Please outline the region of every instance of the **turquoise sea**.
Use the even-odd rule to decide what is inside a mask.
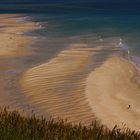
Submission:
[[[43,28],[30,33],[36,36],[42,36],[53,39],[58,38],[69,37],[73,37],[78,36],[86,40],[94,34],[94,37],[98,38],[102,37],[103,38],[110,38],[114,37],[121,38],[123,42],[131,51],[135,55],[139,56],[140,52],[139,46],[140,44],[140,27],[139,29],[140,21],[140,16],[139,3],[132,4],[128,2],[128,4],[122,2],[116,5],[114,4],[109,4],[94,2],[96,3],[88,3],[77,4],[0,4],[0,13],[21,13],[25,16],[24,20],[32,20],[40,23]]]
[[[111,5],[111,6],[83,4],[79,5],[73,5],[51,5],[50,6],[46,5],[42,6],[43,5],[31,6],[31,5],[25,9],[24,8],[19,12],[27,11],[26,15],[28,16],[27,20],[32,20],[36,22],[39,22],[43,28],[35,31],[29,34],[32,34],[39,37],[42,36],[47,38],[52,39],[52,44],[56,38],[57,39],[61,38],[62,43],[62,47],[64,44],[62,40],[64,39],[64,43],[66,39],[67,38],[73,37],[77,37],[83,41],[87,41],[89,44],[91,40],[92,42],[92,36],[94,39],[107,38],[121,38],[124,45],[124,47],[126,47],[131,51],[132,55],[139,56],[140,54],[140,27],[139,29],[140,23],[140,12],[139,7],[135,5],[131,7],[130,5],[119,5],[115,7]],[[28,12],[29,9],[29,14]]]

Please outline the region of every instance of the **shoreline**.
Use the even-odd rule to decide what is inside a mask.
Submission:
[[[12,76],[16,76],[18,75],[8,73],[8,71],[17,71],[19,70],[15,68],[19,66],[16,66],[16,62],[14,61],[13,60],[14,57],[26,56],[31,54],[32,52],[32,50],[28,47],[27,46],[32,44],[33,38],[29,36],[16,34],[19,32],[23,32],[25,31],[27,32],[32,30],[37,29],[37,27],[35,23],[31,22],[29,22],[24,19],[24,22],[18,22],[17,23],[18,19],[24,18],[22,14],[0,14],[0,27],[1,25],[0,32],[0,56],[1,60],[0,61],[0,85],[0,97],[1,95],[0,103],[1,107],[9,106],[12,108],[14,108],[14,106],[11,106],[11,105],[13,101],[10,96],[12,96],[8,94],[11,94],[11,90],[15,90],[16,93],[16,86],[18,85],[14,85],[12,88],[11,85],[14,82]],[[10,87],[10,91],[8,91],[9,89]]]
[[[29,69],[22,74],[19,80],[20,85],[23,92],[29,99],[29,103],[32,105],[36,106],[37,111],[41,111],[45,116],[46,117],[50,118],[50,115],[51,116],[56,119],[59,117],[64,119],[68,119],[68,121],[75,123],[81,122],[85,124],[90,124],[91,120],[93,120],[94,116],[93,113],[91,113],[86,101],[85,97],[83,93],[84,83],[83,78],[85,77],[84,73],[79,79],[78,74],[78,73],[82,73],[82,69],[84,69],[85,65],[88,61],[88,55],[95,49],[88,48],[84,48],[86,44],[74,44],[67,49],[62,51],[55,57],[48,62],[34,67],[30,69]],[[68,88],[62,88],[64,87],[62,86],[66,87]]]
[[[1,16],[1,20],[0,22],[1,26],[0,31],[1,29],[0,37],[2,41],[1,40],[0,47],[1,51],[0,52],[0,56],[12,56],[25,55],[31,52],[26,48],[27,45],[32,44],[33,37],[23,35],[24,33],[25,32],[26,32],[37,29],[37,25],[35,23],[27,21],[26,21],[23,16],[24,22],[19,21],[17,20],[22,18],[22,14],[21,16],[18,14],[0,14]]]
[[[22,73],[19,79],[20,88],[28,99],[29,104],[35,106],[37,111],[39,110],[43,115],[48,117],[53,116],[54,118],[61,117],[67,119],[71,122],[78,123],[80,122],[87,125],[91,123],[95,118],[94,114],[91,110],[90,106],[89,106],[84,93],[85,89],[85,83],[87,75],[91,71],[93,67],[95,68],[101,65],[109,54],[108,50],[112,49],[115,51],[119,48],[114,48],[113,43],[109,41],[101,42],[96,42],[96,47],[91,47],[91,44],[81,43],[74,43],[70,44],[67,48],[60,52],[53,58],[48,62],[32,67]],[[94,64],[93,61],[91,61],[94,60]]]
[[[86,90],[85,94],[90,105],[96,117],[100,120],[102,124],[106,125],[107,127],[111,129],[113,128],[115,124],[119,126],[121,128],[131,128],[129,129],[140,131],[140,108],[139,110],[140,102],[139,104],[140,96],[140,91],[139,87],[140,83],[140,79],[138,75],[139,73],[135,66],[135,65],[126,59],[120,57],[114,56],[105,61],[103,65],[98,68],[97,68],[88,75],[86,82]],[[130,104],[131,108],[128,108]]]
[[[63,117],[68,119],[72,122],[78,122],[78,120],[87,124],[88,124],[96,117],[104,124],[111,129],[117,123],[120,127],[124,123],[125,125],[125,121],[121,121],[119,116],[115,113],[121,113],[126,111],[125,118],[127,118],[127,114],[129,119],[133,123],[128,123],[126,127],[137,130],[140,126],[136,124],[134,126],[133,116],[135,116],[135,119],[139,117],[139,110],[133,110],[133,107],[137,108],[135,104],[140,104],[135,102],[131,103],[123,102],[127,96],[127,94],[123,95],[120,93],[116,96],[112,97],[112,93],[105,91],[107,94],[101,97],[101,95],[98,95],[98,87],[100,90],[110,88],[110,84],[105,86],[102,82],[104,79],[105,83],[104,84],[111,81],[111,85],[113,83],[112,79],[117,75],[119,79],[119,74],[114,74],[113,72],[118,72],[125,69],[127,71],[126,67],[131,69],[129,70],[131,71],[128,75],[129,79],[127,82],[127,84],[132,86],[131,87],[126,87],[126,93],[128,89],[133,91],[133,85],[137,93],[139,91],[136,83],[132,82],[128,82],[133,76],[138,74],[132,63],[124,59],[120,59],[120,57],[114,57],[108,58],[98,67],[94,68],[94,71],[88,72],[86,76],[85,74],[83,79],[78,79],[76,84],[73,78],[69,79],[66,78],[75,77],[79,73],[83,73],[78,69],[84,69],[85,65],[89,63],[90,57],[95,55],[104,50],[101,46],[97,47],[97,51],[95,48],[88,47],[87,44],[73,44],[68,50],[64,50],[54,58],[48,63],[43,64],[30,69],[24,72],[19,78],[20,80],[18,81],[25,94],[32,101],[28,101],[32,104],[38,104],[34,106],[40,109],[36,111],[43,111],[47,109],[47,116],[49,111],[55,118],[63,116]],[[1,28],[2,32],[0,35],[4,43],[0,43],[1,53],[0,51],[0,56],[15,56],[26,55],[32,52],[26,49],[26,45],[32,44],[33,37],[27,36],[22,35],[22,32],[27,32],[32,30],[37,29],[37,24],[32,22],[20,22],[22,21],[17,22],[20,17],[21,21],[21,17],[17,15],[6,15],[6,19],[3,18],[0,22],[3,27],[5,24],[5,28]],[[102,116],[103,111],[97,103],[91,102],[94,97],[99,101],[105,96],[107,101],[102,106],[104,108],[109,101],[115,102],[115,109],[119,109],[112,113],[114,110],[107,105],[108,110],[105,109],[106,113]],[[62,89],[57,94],[59,95],[52,95],[57,91],[53,90],[54,86],[59,89],[63,84],[67,86],[70,90],[72,92],[69,86],[70,82],[75,83],[70,85],[75,88],[75,92],[71,95],[68,93],[70,98],[69,100],[67,96],[61,95],[61,92],[68,92]],[[8,101],[7,97],[1,95],[1,104],[9,104],[5,101]],[[115,61],[123,67],[115,70]],[[120,78],[115,84],[122,86],[119,82],[124,80],[123,86],[126,78],[122,79]],[[49,91],[48,96],[51,100],[43,98],[47,96],[43,93],[47,90]],[[107,70],[105,66],[114,68],[106,75]],[[129,104],[131,104],[132,110],[126,110]],[[113,84],[111,88],[115,89],[107,89],[109,90],[113,90],[117,91]],[[38,91],[37,98],[32,96]],[[4,92],[3,85],[1,85],[0,88]],[[96,91],[95,95],[92,95],[92,91]],[[116,106],[123,106],[123,109],[119,108]],[[79,81],[79,84],[76,88],[75,86]],[[130,94],[129,96],[133,99],[134,97]],[[56,102],[56,105],[53,105],[52,102]],[[103,87],[100,87],[100,83],[102,83]],[[129,77],[132,71],[133,75]],[[91,87],[95,84],[98,86]],[[46,76],[49,75],[49,77],[45,79]],[[140,81],[138,78],[137,81],[138,83]],[[110,76],[112,71],[112,78]],[[119,119],[113,120],[118,117]],[[124,77],[123,73],[121,76]],[[44,107],[47,105],[48,104],[48,107]],[[55,79],[53,81],[52,77]],[[94,82],[94,77],[96,79]],[[104,91],[101,92],[104,94]],[[112,123],[109,121],[112,120]],[[69,69],[69,65],[71,68]],[[47,101],[48,103],[44,103]],[[43,86],[49,86],[47,87]],[[35,90],[33,88],[34,86]],[[120,101],[117,100],[120,99]],[[67,112],[64,111],[67,110]]]

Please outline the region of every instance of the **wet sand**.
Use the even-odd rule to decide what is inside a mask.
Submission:
[[[107,125],[107,127],[112,128],[116,124],[122,127],[122,124],[132,129],[139,130],[140,126],[140,111],[139,106],[140,94],[138,72],[132,64],[120,57],[113,56],[113,52],[120,48],[115,48],[118,43],[111,39],[93,45],[94,44],[88,44],[78,43],[72,44],[67,48],[59,53],[56,57],[52,58],[49,62],[44,63],[27,70],[20,75],[18,83],[24,96],[26,96],[27,102],[30,105],[35,107],[36,111],[44,113],[43,115],[55,118],[60,117],[66,119],[71,122],[88,124],[95,119],[101,120],[102,124]],[[26,46],[30,45],[33,41],[31,37],[22,35],[22,32],[33,30],[37,28],[35,23],[29,22],[23,22],[21,15],[7,14],[0,16],[0,40],[1,38],[0,47],[0,58],[8,57],[12,57],[26,55],[32,53]],[[2,106],[9,105],[9,95],[4,91],[8,84],[3,80],[10,79],[10,75],[2,74],[4,73],[12,68],[16,64],[9,63],[7,61],[0,61],[0,91],[1,89],[0,95],[1,97],[0,102]],[[15,101],[22,106],[22,102],[15,100]],[[129,104],[132,106],[128,109]]]
[[[52,59],[47,63],[34,67],[24,72],[21,77],[20,81],[19,81],[24,94],[28,97],[30,104],[34,104],[37,110],[41,110],[45,116],[50,116],[54,118],[60,117],[66,119],[71,122],[78,123],[80,122],[86,124],[86,125],[90,123],[95,119],[94,112],[92,112],[91,108],[88,103],[86,99],[85,92],[86,81],[86,77],[93,67],[97,67],[99,65],[105,60],[108,55],[108,51],[105,55],[105,48],[110,45],[109,49],[111,50],[112,44],[106,43],[106,47],[101,45],[100,43],[95,44],[97,47],[91,47],[87,44],[83,44],[75,43],[77,44],[72,44],[65,50],[60,52],[56,57]],[[94,63],[91,62],[95,59]]]
[[[47,63],[34,67],[28,70],[23,73],[19,82],[24,93],[28,97],[30,104],[34,104],[38,110],[44,111],[44,115],[50,116],[54,118],[60,117],[61,118],[67,118],[71,122],[78,123],[80,122],[87,125],[96,119],[102,121],[100,122],[110,128],[114,127],[116,124],[120,127],[124,126],[128,127],[132,129],[139,130],[140,114],[139,106],[140,92],[138,81],[139,81],[136,77],[138,73],[134,66],[129,62],[119,56],[116,56],[116,51],[120,48],[116,47],[118,43],[115,44],[108,40],[99,44],[93,44],[97,47],[92,47],[85,44],[73,44],[65,50],[59,53],[56,57],[52,59]],[[132,106],[128,109],[129,104]],[[115,52],[115,55],[112,53]]]
[[[140,130],[140,82],[139,84],[140,79],[138,76],[138,72],[134,66],[131,63],[124,59],[119,57],[112,57],[105,61],[103,65],[91,72],[88,77],[86,83],[86,91],[85,93],[90,106],[92,107],[92,110],[97,118],[105,125],[106,125],[110,128],[113,128],[116,123],[119,127],[128,127],[135,130]],[[129,109],[129,105],[130,103],[130,107]]]
[[[19,32],[21,33],[36,29],[37,27],[35,24],[35,23],[25,21],[21,21],[19,20],[23,19],[24,15],[12,14],[0,14],[0,98],[0,106],[2,107],[9,106],[10,104],[9,94],[7,91],[7,90],[11,91],[17,85],[15,85],[9,89],[8,89],[11,85],[14,82],[10,79],[13,75],[9,73],[15,73],[13,72],[17,70],[14,70],[16,62],[13,61],[13,58],[19,56],[27,55],[31,53],[31,49],[29,52],[29,48],[27,46],[31,45],[33,43],[33,39],[31,37],[27,36],[23,36],[22,34],[18,34]]]
[[[69,121],[74,122],[80,122],[89,123],[94,117],[94,116],[91,112],[87,102],[83,93],[84,89],[84,84],[85,84],[83,79],[85,76],[85,74],[81,72],[84,68],[86,63],[87,63],[88,59],[90,53],[88,49],[84,48],[77,47],[78,45],[76,47],[66,50],[63,51],[54,58],[47,63],[40,65],[28,70],[25,73],[24,72],[20,81],[21,85],[21,87],[24,91],[24,92],[29,99],[30,104],[34,104],[38,110],[42,110],[43,113],[44,111],[45,116],[51,116],[54,118],[60,117],[63,118],[67,118]],[[81,73],[81,77],[76,76],[80,73]]]
[[[23,18],[19,16],[21,15],[9,14],[0,14],[0,47],[0,56],[6,56],[23,55],[29,53],[29,50],[24,46],[26,46],[32,43],[32,38],[28,36],[23,36],[22,33],[25,32],[36,29],[38,27],[34,24],[36,23],[28,22],[24,22],[19,20]]]

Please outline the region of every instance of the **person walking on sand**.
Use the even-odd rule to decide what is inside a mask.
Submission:
[[[129,62],[131,60],[130,51],[130,50],[127,51],[128,57]]]
[[[119,47],[121,47],[123,45],[122,40],[122,38],[120,38]]]
[[[131,107],[131,105],[129,103],[128,109],[132,108]]]

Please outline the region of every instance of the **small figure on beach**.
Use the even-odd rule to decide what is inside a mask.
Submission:
[[[131,107],[131,105],[129,103],[128,109],[132,108]]]
[[[127,51],[128,55],[130,55],[130,51],[129,50]]]
[[[101,36],[99,36],[99,41],[102,42],[103,40]]]
[[[130,50],[127,51],[128,56],[128,60],[132,59],[131,58],[130,54]]]
[[[122,40],[122,38],[120,38],[119,46],[122,46],[123,45]]]

